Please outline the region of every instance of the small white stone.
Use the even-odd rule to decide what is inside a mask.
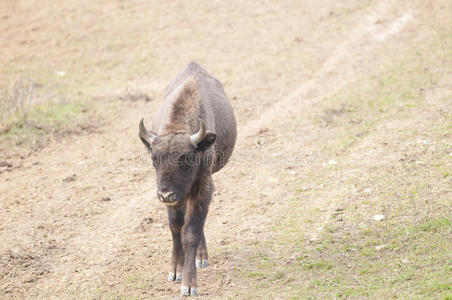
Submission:
[[[274,177],[269,177],[268,180],[270,183],[277,183],[278,181],[278,179]]]
[[[383,245],[379,245],[375,247],[376,251],[379,251],[386,247],[386,246],[384,243]]]
[[[337,164],[337,161],[333,160],[329,160],[328,163],[328,164],[333,165]]]
[[[378,214],[373,216],[373,220],[377,221],[381,221],[385,218],[384,215]]]
[[[66,75],[66,72],[64,71],[57,71],[56,74],[57,76],[62,77]]]
[[[369,188],[367,188],[363,191],[366,193],[371,193],[372,190]]]
[[[402,260],[402,263],[407,264],[411,262],[406,258]]]

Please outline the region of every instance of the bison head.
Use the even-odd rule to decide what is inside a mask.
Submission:
[[[213,155],[208,155],[207,151],[215,141],[216,137],[215,133],[206,132],[206,126],[200,118],[200,128],[198,132],[192,135],[185,133],[174,133],[158,136],[146,129],[142,119],[139,126],[139,137],[144,144],[149,150],[152,157],[153,165],[156,171],[157,187],[157,198],[166,205],[174,206],[180,204],[193,192],[193,188],[197,180],[207,170],[209,170]]]

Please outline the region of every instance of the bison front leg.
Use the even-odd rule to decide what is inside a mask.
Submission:
[[[207,248],[206,241],[203,229],[202,228],[201,235],[201,239],[197,250],[196,263],[196,267],[197,269],[206,268],[208,265],[208,253]]]
[[[171,262],[170,270],[168,276],[168,281],[182,282],[182,274],[184,262],[185,257],[181,239],[183,222],[183,212],[178,210],[168,209],[168,215],[169,223],[172,235],[173,243],[172,255]]]
[[[200,214],[197,214],[197,218],[194,218],[188,223],[184,226],[183,235],[183,241],[185,253],[184,265],[183,270],[183,277],[181,289],[181,295],[197,295],[197,277],[195,260],[198,248],[201,241],[203,227],[204,221],[205,216],[200,217]]]

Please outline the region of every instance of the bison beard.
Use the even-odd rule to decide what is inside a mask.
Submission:
[[[236,137],[236,126],[234,114],[221,84],[196,63],[190,63],[169,85],[162,105],[154,117],[151,131],[147,130],[142,119],[139,126],[139,137],[151,154],[157,178],[157,197],[167,208],[168,219],[173,241],[173,248],[168,281],[182,282],[181,295],[197,295],[197,279],[196,268],[207,268],[208,252],[203,228],[214,189],[211,174],[221,169],[227,162],[234,148]]]

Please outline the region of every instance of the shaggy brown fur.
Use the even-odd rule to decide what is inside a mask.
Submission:
[[[190,127],[187,120],[193,120],[198,113],[199,103],[199,95],[198,90],[196,85],[196,81],[191,75],[184,83],[177,95],[175,96],[176,98],[172,105],[171,109],[170,118],[170,122],[166,125],[165,130],[166,133],[179,133],[183,132],[187,133],[190,132]]]

